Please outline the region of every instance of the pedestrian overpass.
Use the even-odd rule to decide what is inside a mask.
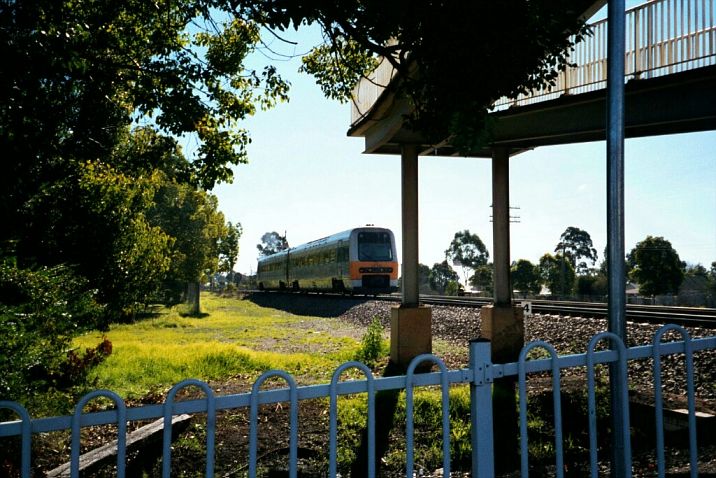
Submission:
[[[633,137],[700,131],[716,129],[716,25],[713,0],[653,0],[626,11],[625,85],[625,135]],[[512,99],[501,98],[493,105],[492,116],[496,119],[490,147],[472,153],[468,156],[491,157],[491,149],[498,146],[510,148],[513,153],[538,146],[601,140],[605,139],[607,60],[607,18],[590,23],[592,34],[576,46],[569,58],[572,66],[560,73],[554,86]],[[402,144],[419,144],[419,154],[457,155],[448,143],[426,144],[419,134],[403,127],[402,117],[411,111],[406,99],[398,98],[386,88],[395,75],[395,70],[388,61],[383,61],[370,77],[360,82],[355,91],[349,135],[365,137],[365,153],[400,154]]]

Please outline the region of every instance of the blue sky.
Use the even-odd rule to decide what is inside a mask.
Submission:
[[[218,186],[214,191],[228,220],[241,223],[244,230],[237,270],[244,273],[255,272],[259,239],[266,231],[286,232],[291,246],[368,223],[390,228],[395,232],[400,254],[400,157],[362,154],[363,140],[345,136],[350,122],[350,106],[325,99],[311,77],[297,73],[299,58],[275,62],[283,76],[292,83],[290,102],[257,114],[241,125],[251,133],[252,143],[248,148],[250,163],[234,167],[235,179],[232,184]],[[627,251],[649,234],[669,239],[683,261],[707,265],[716,260],[716,131],[627,140],[625,151],[626,177],[625,246]],[[511,203],[521,222],[512,225],[511,256],[513,260],[524,258],[535,262],[546,252],[552,252],[563,230],[573,225],[590,233],[601,260],[606,243],[606,148],[604,141],[551,147],[541,147],[511,158]],[[478,234],[492,252],[491,197],[491,167],[489,159],[425,157],[420,159],[420,262],[430,265],[441,260],[455,232],[466,229]],[[271,47],[290,54],[304,51],[321,39],[316,30],[286,36],[299,41],[297,48],[276,44]],[[258,52],[251,60],[258,66],[269,60]]]

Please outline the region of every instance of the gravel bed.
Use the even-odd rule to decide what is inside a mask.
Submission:
[[[560,355],[586,352],[589,341],[595,334],[607,330],[608,326],[606,319],[600,319],[536,314],[525,319],[525,341],[543,340],[551,344]],[[480,308],[432,306],[432,330],[434,338],[444,340],[456,346],[467,345],[467,340],[480,336]],[[716,350],[694,353],[695,390],[698,398],[710,401],[716,400]],[[375,317],[379,317],[386,328],[390,327],[390,309],[394,304],[381,301],[369,301],[352,306],[340,315],[342,319],[361,325],[367,325]],[[686,376],[683,355],[675,356],[665,356],[662,360],[664,393],[686,396]],[[634,389],[648,391],[653,389],[652,360],[630,361],[629,368],[630,386]],[[627,331],[629,346],[646,345],[651,344],[659,325],[629,322]],[[710,329],[692,327],[686,329],[692,338],[711,336],[715,333]],[[461,362],[468,363],[466,346]],[[563,370],[565,376],[574,375],[573,371]],[[672,336],[668,333],[664,340]]]

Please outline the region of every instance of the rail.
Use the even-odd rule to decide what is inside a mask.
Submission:
[[[615,362],[626,368],[628,361],[651,359],[654,387],[656,438],[656,460],[660,476],[664,476],[664,416],[661,381],[663,356],[685,353],[684,365],[687,377],[689,462],[692,476],[698,476],[698,466],[693,353],[716,348],[716,337],[692,339],[685,330],[675,325],[666,325],[656,333],[652,345],[626,348],[619,338],[607,332],[593,336],[586,354],[559,356],[550,345],[542,341],[526,344],[516,363],[495,364],[491,362],[491,347],[489,341],[472,341],[469,346],[470,360],[468,369],[448,370],[440,358],[429,354],[417,356],[409,365],[406,376],[374,378],[366,366],[357,362],[347,362],[336,369],[330,384],[298,386],[290,374],[277,370],[267,371],[255,381],[250,393],[217,396],[206,383],[196,380],[185,380],[172,387],[164,404],[127,407],[122,399],[110,391],[98,390],[85,395],[78,403],[72,416],[32,419],[22,406],[14,402],[0,401],[0,407],[14,411],[20,420],[0,423],[0,445],[5,437],[21,437],[20,461],[22,478],[32,477],[32,435],[61,430],[71,431],[71,477],[79,476],[79,454],[83,427],[111,424],[117,425],[117,476],[125,476],[126,438],[127,422],[161,418],[165,425],[162,456],[162,476],[168,477],[171,471],[171,422],[173,416],[185,413],[201,415],[206,422],[205,475],[211,478],[215,471],[215,434],[219,411],[237,409],[249,410],[249,434],[244,445],[248,447],[248,476],[257,477],[257,443],[259,432],[258,408],[262,405],[288,402],[290,427],[288,467],[291,478],[298,476],[298,405],[301,400],[324,397],[329,399],[328,462],[328,476],[337,477],[336,460],[337,448],[336,405],[339,395],[366,394],[368,403],[366,426],[368,441],[368,476],[375,476],[375,402],[377,392],[387,390],[405,390],[406,413],[405,434],[405,476],[414,476],[414,423],[413,391],[415,387],[437,386],[441,388],[442,417],[441,434],[444,476],[450,476],[451,457],[450,444],[451,436],[447,390],[452,383],[470,385],[472,447],[472,477],[489,478],[494,476],[492,382],[500,378],[516,376],[519,388],[522,476],[527,476],[531,454],[528,447],[527,426],[527,374],[551,371],[554,402],[555,475],[563,476],[561,411],[559,407],[561,370],[587,366],[589,460],[592,476],[597,476],[598,458],[596,416],[597,405],[594,394],[594,365]],[[114,401],[115,409],[84,414],[86,404],[100,396]],[[203,390],[204,398],[174,401],[178,391],[190,386]],[[285,380],[287,388],[261,391],[262,383],[273,377]],[[352,367],[365,374],[365,379],[341,381],[341,376]],[[528,359],[528,351],[539,347],[549,352],[548,359]],[[427,362],[439,367],[439,372],[416,374],[416,367]],[[596,351],[596,344],[608,340],[612,342],[613,350]],[[667,332],[680,334],[681,341],[661,342]],[[628,447],[630,424],[627,408],[623,433]],[[631,470],[631,457],[627,451],[623,456]],[[628,388],[625,382],[621,389],[626,395]]]
[[[653,78],[716,64],[716,25],[714,13],[714,0],[653,0],[627,10],[626,15],[627,40],[625,58],[625,80]],[[568,57],[572,66],[559,73],[554,86],[513,98],[501,98],[493,105],[497,111],[516,106],[522,106],[558,98],[562,95],[575,95],[605,88],[607,72],[607,18],[590,24],[592,34],[576,45]],[[388,61],[383,60],[368,78],[362,79],[354,90],[351,122],[354,126],[369,112],[395,75],[395,70]]]

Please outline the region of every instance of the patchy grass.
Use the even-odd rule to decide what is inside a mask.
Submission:
[[[440,390],[433,388],[416,388],[414,395],[414,413],[415,465],[417,470],[434,470],[442,467],[442,406]],[[339,399],[338,406],[339,444],[337,461],[340,473],[345,474],[350,472],[351,465],[356,458],[360,445],[362,428],[366,425],[367,407],[365,396],[358,395]],[[454,469],[468,469],[471,462],[470,412],[469,386],[451,386],[449,394],[449,404],[452,465]],[[389,475],[404,473],[406,456],[404,437],[406,424],[405,391],[399,393],[393,426],[388,437],[388,448],[383,459],[384,471]]]
[[[359,348],[360,331],[355,330],[335,319],[300,317],[272,309],[262,308],[249,301],[204,294],[202,303],[204,314],[201,318],[184,316],[175,308],[162,311],[157,317],[132,324],[114,325],[105,335],[113,343],[113,353],[91,373],[90,380],[94,387],[107,388],[129,398],[135,398],[154,390],[165,388],[188,377],[214,381],[242,374],[252,378],[269,369],[282,369],[297,376],[303,384],[328,380],[333,370],[344,361],[350,360]],[[83,335],[75,339],[74,346],[87,347],[97,343],[100,334],[96,332]]]

